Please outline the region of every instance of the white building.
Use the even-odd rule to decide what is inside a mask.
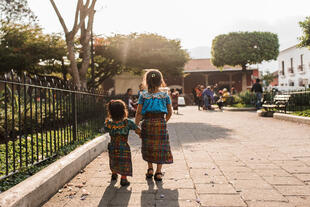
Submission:
[[[278,57],[279,79],[279,89],[286,90],[293,90],[300,89],[309,88],[310,80],[310,50],[307,48],[298,48],[297,45],[294,46],[281,51]]]

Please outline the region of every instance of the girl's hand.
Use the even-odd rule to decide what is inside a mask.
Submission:
[[[138,127],[135,131],[136,134],[139,135],[140,139],[141,137],[141,129],[139,128]]]

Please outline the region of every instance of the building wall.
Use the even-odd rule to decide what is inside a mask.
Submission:
[[[281,51],[278,57],[278,61],[279,83],[279,87],[291,88],[292,89],[300,87],[305,87],[304,85],[305,83],[307,87],[309,87],[310,81],[310,50],[306,48],[301,48],[294,47]],[[301,55],[303,55],[303,70],[301,70],[297,69],[301,66]],[[291,65],[291,57],[293,61],[293,69],[291,70],[290,71]],[[282,65],[282,60],[284,63],[284,70],[283,71]],[[283,75],[282,70],[284,73]]]
[[[217,83],[220,89],[226,88],[230,91],[230,86],[235,88],[237,92],[241,92],[242,90],[242,72],[240,71],[241,72],[209,72],[207,76],[209,77],[207,79],[206,77],[206,73],[202,72],[188,73],[184,80],[184,90],[187,94],[191,93],[193,88],[200,84],[206,85],[206,81],[209,86],[216,85]],[[247,72],[247,82],[248,88],[249,90],[252,86],[256,77],[254,73],[257,70],[252,70]],[[231,83],[230,85],[229,77],[229,73],[231,73],[232,79],[231,78]]]
[[[139,85],[142,81],[143,80],[143,76],[142,75],[138,76],[128,72],[125,72],[113,78],[114,82],[115,94],[125,94],[128,88],[132,88],[134,93],[137,93],[139,89]]]

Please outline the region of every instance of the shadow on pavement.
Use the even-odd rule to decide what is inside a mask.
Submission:
[[[130,191],[126,188],[122,189],[120,194],[119,195],[116,193],[119,188],[115,187],[116,181],[114,181],[108,186],[107,186],[98,206],[99,207],[104,207],[112,205],[121,206],[128,206],[129,201],[131,196],[131,191]],[[121,196],[118,198],[116,197]]]
[[[224,126],[213,125],[206,123],[202,123],[180,122],[174,123],[176,122],[173,123],[168,123],[168,131],[170,127],[170,129],[174,129],[175,131],[176,137],[172,136],[170,136],[171,142],[176,141],[176,138],[182,143],[208,142],[217,139],[232,139],[231,135],[233,131],[231,129],[223,127]],[[171,134],[172,135],[175,133]]]
[[[158,189],[157,191],[156,198],[156,207],[167,207],[165,206],[174,207],[179,207],[179,201],[178,203],[179,198],[179,194],[177,189],[167,189],[163,188],[163,182],[156,182],[156,185]]]

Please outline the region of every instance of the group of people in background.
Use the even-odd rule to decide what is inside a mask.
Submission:
[[[146,91],[144,88],[143,84],[141,84],[139,85],[139,89],[137,95],[138,96],[134,96],[133,90],[132,88],[128,88],[124,96],[124,101],[127,106],[128,110],[128,116],[130,117],[134,117],[136,113],[138,104],[138,98],[142,93]],[[175,114],[179,114],[178,109],[178,100],[179,96],[183,93],[182,90],[182,89],[177,88],[175,89],[173,88],[169,90],[168,93],[172,101],[172,105],[173,111]]]
[[[205,87],[205,86],[201,84],[202,85],[197,85],[193,90],[192,92],[194,97],[194,101],[197,106],[198,106],[198,110],[211,110],[214,108],[210,107],[214,104],[217,104],[220,110],[225,105],[228,98],[232,95],[236,93],[236,91],[233,86],[230,91],[232,92],[230,92],[225,88],[221,91],[216,83],[214,86],[209,86]]]

